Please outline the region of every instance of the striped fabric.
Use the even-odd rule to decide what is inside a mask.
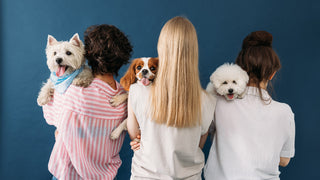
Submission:
[[[117,81],[117,90],[112,89],[109,85],[98,79],[94,79],[90,86],[85,88],[70,86],[64,95],[57,93],[54,94],[54,100],[43,107],[44,116],[48,124],[56,126],[58,131],[55,144],[52,151],[48,166],[49,170],[54,176],[60,180],[79,180],[83,179],[102,180],[110,180],[114,179],[121,164],[119,153],[123,143],[124,137],[124,132],[117,141],[109,138],[111,131],[123,121],[127,116],[127,103],[122,104],[117,107],[112,107],[109,103],[110,98],[114,96],[125,92]]]

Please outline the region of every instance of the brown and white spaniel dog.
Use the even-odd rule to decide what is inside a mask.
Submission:
[[[142,58],[138,58],[133,60],[130,66],[125,75],[121,78],[120,83],[124,88],[127,91],[129,91],[130,85],[137,82],[138,83],[147,86],[154,80],[157,71],[158,63],[158,58],[146,57],[148,58],[144,57]]]
[[[148,86],[154,81],[158,67],[159,58],[148,57],[144,57],[142,58],[138,58],[133,60],[129,68],[124,76],[120,79],[120,83],[124,88],[127,91],[129,91],[130,85],[134,83],[137,83],[141,85]],[[121,104],[127,100],[128,99],[128,95],[127,93],[115,96],[110,100],[110,104],[113,106],[117,106]],[[126,124],[127,120],[124,120],[117,128],[112,131],[110,138],[112,139],[116,139],[119,137],[123,130],[127,130]]]

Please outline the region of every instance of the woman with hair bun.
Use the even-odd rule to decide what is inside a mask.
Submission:
[[[249,80],[246,95],[243,99],[237,99],[233,101],[227,101],[223,98],[218,97],[213,124],[215,129],[213,143],[208,158],[204,173],[205,178],[209,180],[220,180],[253,179],[258,180],[262,179],[275,180],[279,180],[279,166],[287,166],[290,160],[294,155],[295,126],[294,115],[289,105],[275,101],[271,97],[267,91],[268,83],[274,76],[281,66],[279,58],[272,47],[272,35],[265,31],[256,31],[248,35],[243,41],[242,48],[236,60],[236,64],[243,68],[249,75]]]

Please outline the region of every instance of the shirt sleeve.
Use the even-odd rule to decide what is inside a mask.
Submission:
[[[203,101],[202,106],[202,114],[201,135],[203,135],[208,132],[208,130],[214,118],[214,115],[216,103],[216,98],[208,93],[203,93],[202,100]]]
[[[288,130],[288,137],[283,146],[280,155],[280,157],[286,157],[290,158],[294,156],[295,150],[294,146],[295,144],[295,128],[294,115],[291,110],[289,117]]]
[[[61,132],[59,131],[70,159],[73,166],[76,170],[79,175],[85,179],[99,179],[104,173],[108,171],[112,171],[113,167],[112,168],[113,164],[108,164],[113,160],[110,158],[118,156],[118,149],[121,148],[124,135],[121,135],[118,140],[112,141],[109,137],[111,132],[114,127],[115,129],[116,122],[113,122],[113,120],[97,119],[84,116],[80,115],[77,113],[68,110],[62,113],[62,117],[68,119],[68,121],[64,121],[62,125]],[[114,162],[114,164],[118,164],[120,167],[121,161],[119,160],[118,162]]]
[[[44,117],[46,121],[49,125],[53,125],[53,126],[57,127],[57,123],[56,119],[57,119],[56,117],[57,113],[55,105],[53,98],[51,101],[46,104],[47,105],[42,106],[43,112]]]

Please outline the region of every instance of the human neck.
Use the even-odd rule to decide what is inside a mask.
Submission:
[[[266,90],[267,89],[268,81],[264,81],[260,82],[260,88]],[[256,87],[258,86],[254,83],[249,83],[248,86]]]
[[[97,78],[103,81],[109,85],[111,87],[116,90],[117,87],[116,86],[115,80],[114,79],[113,74],[109,73],[101,75],[100,74],[96,75],[95,74],[95,78]]]

